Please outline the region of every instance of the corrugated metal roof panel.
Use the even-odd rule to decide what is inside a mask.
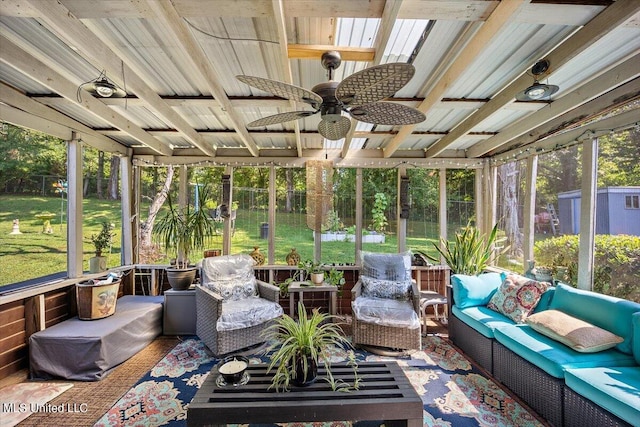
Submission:
[[[518,70],[529,67],[548,52],[552,47],[571,33],[575,28],[552,25],[519,24],[508,24],[492,44],[487,45],[485,51],[480,54],[467,70],[456,80],[446,92],[444,97],[481,99],[492,98],[503,87],[521,74]],[[491,61],[486,60],[491,57]]]
[[[7,83],[8,85],[19,89],[30,94],[52,94],[51,90],[35,81],[21,72],[7,65],[6,63],[0,62],[0,80]]]
[[[452,45],[460,36],[466,24],[465,22],[455,21],[436,21],[430,31],[426,41],[418,53],[413,62],[417,71],[412,80],[402,89],[396,93],[396,96],[403,97],[424,96],[425,94],[421,92],[423,87],[429,80]]]
[[[471,132],[496,132],[501,130],[505,127],[533,113],[531,111],[506,109],[501,109],[496,112],[473,128]],[[540,104],[540,108],[544,108],[544,104]]]
[[[615,65],[620,61],[631,55],[636,55],[639,70],[640,68],[640,58],[638,54],[640,50],[640,32],[638,28],[626,27],[617,29],[606,35],[586,49],[584,53],[570,60],[564,65],[553,72],[547,80],[551,84],[557,85],[561,88],[551,99],[558,98],[580,86],[585,82],[607,71],[609,67],[603,67],[603,63]]]

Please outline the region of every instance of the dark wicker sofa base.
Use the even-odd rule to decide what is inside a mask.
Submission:
[[[494,377],[506,386],[529,405],[534,410],[550,423],[559,427],[563,425],[563,396],[564,380],[552,376],[513,352],[498,342],[494,340],[493,344],[494,368]]]
[[[585,398],[568,387],[564,385],[564,423],[565,427],[582,427],[587,426],[610,427],[631,427],[631,425],[605,410],[590,400]]]
[[[448,319],[449,339],[469,357],[488,372],[493,375],[493,339],[484,336],[458,318],[451,312]]]

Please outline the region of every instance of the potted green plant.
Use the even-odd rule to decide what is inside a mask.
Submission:
[[[497,223],[493,228],[488,236],[484,236],[479,229],[469,223],[455,234],[455,238],[453,242],[441,238],[440,245],[433,243],[434,247],[442,256],[453,274],[477,275],[483,272],[494,258],[506,251],[508,247],[498,248],[498,244],[505,239],[498,239],[498,234]],[[439,263],[440,260],[423,251],[417,251],[433,262]]]
[[[323,363],[330,381],[331,377],[330,373],[331,369],[328,350],[335,346],[351,346],[348,340],[343,334],[339,324],[330,322],[334,316],[314,310],[309,316],[302,302],[298,302],[298,321],[287,315],[281,317],[265,331],[266,336],[272,343],[268,350],[271,354],[268,372],[275,370],[271,386],[277,390],[288,390],[290,385],[303,386],[308,385],[316,381],[318,374],[318,364]]]
[[[302,282],[309,280],[314,284],[321,285],[324,281],[325,276],[325,272],[323,268],[325,264],[312,260],[307,260],[299,262],[298,267],[300,269],[299,276],[299,280]]]
[[[115,235],[113,231],[115,225],[107,222],[108,221],[102,221],[102,227],[99,233],[90,235],[90,241],[94,246],[95,252],[95,256],[89,259],[89,273],[96,273],[106,271],[106,257],[102,256],[102,252],[106,249],[110,249],[112,244],[112,240]]]
[[[189,255],[194,251],[204,249],[216,232],[216,227],[215,223],[204,209],[195,209],[188,205],[183,208],[178,207],[173,204],[170,196],[168,196],[168,210],[157,222],[154,228],[153,233],[167,251],[172,251],[175,255],[175,265],[166,269],[168,280],[174,290],[187,290],[193,282],[197,270],[195,266],[190,265]],[[199,190],[200,206],[204,206],[204,201],[208,199],[209,189],[205,187]]]

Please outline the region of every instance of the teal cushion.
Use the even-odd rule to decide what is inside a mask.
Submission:
[[[567,386],[577,393],[594,402],[611,413],[633,425],[639,425],[640,421],[640,377],[640,366],[624,367],[613,368],[609,367],[580,369],[567,369],[565,376],[565,381]]]
[[[499,273],[487,273],[476,276],[457,274],[451,276],[451,280],[455,305],[462,308],[485,305],[487,304],[504,279],[503,274]]]
[[[535,308],[533,312],[534,313],[549,309],[550,304],[552,300],[555,291],[555,287],[550,287],[543,293],[538,304]]]
[[[632,354],[632,315],[640,310],[640,304],[630,301],[588,291],[577,289],[561,284],[557,286],[549,308],[562,311],[570,315],[607,330],[625,339],[615,347],[626,354]]]
[[[633,344],[633,354],[636,361],[640,366],[640,311],[632,316],[633,336],[632,342]]]
[[[582,353],[575,351],[564,345],[535,331],[527,325],[511,325],[500,327],[494,330],[495,339],[509,349],[554,377],[563,378],[565,369],[576,368],[631,366],[635,366],[635,361],[631,355],[625,354],[614,349],[607,350],[596,353]]]
[[[487,338],[494,338],[494,329],[506,325],[511,325],[514,323],[505,316],[484,306],[478,306],[461,309],[454,305],[452,311],[455,316]]]

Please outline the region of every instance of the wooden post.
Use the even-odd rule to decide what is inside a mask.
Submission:
[[[121,261],[121,265],[131,265],[134,263],[133,246],[133,232],[134,224],[139,222],[134,207],[133,198],[136,194],[132,192],[134,180],[132,174],[132,156],[120,157],[121,187],[121,205],[122,237],[121,242],[122,246]]]
[[[269,169],[269,185],[268,228],[268,259],[267,263],[271,265],[275,264],[275,241],[276,219],[276,170],[274,165],[271,165]]]
[[[227,255],[231,253],[231,244],[232,224],[230,216],[224,220],[223,243],[223,254]],[[229,214],[231,214],[231,208],[233,201],[233,174],[234,170],[232,166],[227,166],[225,173],[230,176],[230,185],[229,204],[228,208],[229,210]]]
[[[483,183],[483,173],[484,169],[479,168],[475,170],[474,181],[474,194],[476,222],[476,227],[483,233],[487,232],[484,230],[485,224],[485,197]]]
[[[362,168],[356,168],[356,186],[355,193],[356,197],[355,218],[355,264],[359,266],[360,264],[360,253],[362,249],[362,235],[363,213],[363,183]]]
[[[446,168],[441,168],[439,171],[439,235],[442,240],[447,240],[447,196],[446,173]],[[440,259],[441,264],[446,264],[445,260],[443,256],[441,256]],[[441,244],[441,249],[445,250],[444,248]]]
[[[67,142],[67,160],[68,168],[67,172],[68,182],[68,186],[67,195],[68,199],[67,216],[67,242],[68,246],[67,261],[67,273],[70,278],[82,277],[83,271],[83,211],[82,207],[83,175],[82,148],[81,140],[77,138],[74,132],[72,139]]]
[[[400,218],[400,213],[402,209],[400,196],[401,192],[401,178],[406,176],[406,166],[398,167],[397,176],[396,218],[397,223],[396,227],[398,252],[400,253],[406,251],[407,222],[407,219]]]
[[[596,215],[596,211],[598,156],[598,138],[593,138],[592,140],[583,142],[582,159],[582,180],[580,214],[580,233],[579,244],[578,277],[577,285],[578,289],[592,290],[593,286],[593,271]]]

